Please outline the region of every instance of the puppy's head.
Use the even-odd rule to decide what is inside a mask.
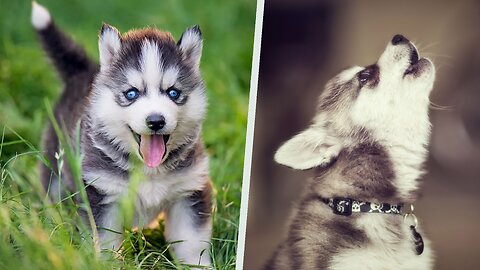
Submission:
[[[205,113],[206,101],[203,83],[199,69],[202,47],[202,36],[199,28],[195,26],[186,30],[178,42],[175,42],[171,34],[150,28],[139,30],[133,30],[121,35],[114,27],[104,24],[99,35],[100,71],[94,82],[90,114],[91,121],[124,150],[138,155],[148,167],[157,167],[166,159],[171,151],[195,138],[200,130],[200,125]]]
[[[341,72],[327,83],[326,87],[319,100],[318,111],[312,125],[306,130],[295,136],[280,147],[275,155],[275,160],[279,163],[297,169],[307,169],[328,164],[334,159],[343,148],[350,147],[368,139],[387,147],[396,146],[424,153],[428,140],[430,129],[430,123],[428,119],[429,94],[432,89],[435,76],[434,64],[428,59],[419,57],[418,51],[413,44],[401,35],[396,35],[388,44],[385,50],[376,63],[365,67],[351,67]]]

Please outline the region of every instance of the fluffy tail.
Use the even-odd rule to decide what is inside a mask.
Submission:
[[[83,49],[57,27],[53,22],[49,11],[44,7],[33,1],[32,4],[32,14],[31,21],[39,36],[44,49],[52,60],[58,72],[64,81],[67,82],[76,75],[84,73],[92,74],[97,68],[97,64],[90,60]]]
[[[64,82],[65,87],[55,108],[54,113],[57,122],[64,127],[68,135],[74,134],[73,132],[84,111],[85,101],[91,90],[91,84],[95,75],[98,70],[98,65],[88,58],[84,50],[54,24],[50,14],[46,8],[32,1],[32,14],[31,21],[38,34],[43,46]],[[46,156],[51,164],[52,168],[46,166],[42,164],[40,168],[42,183],[46,190],[50,187],[51,195],[60,195],[51,192],[54,191],[58,193],[60,189],[59,186],[70,190],[74,190],[70,172],[67,165],[62,171],[65,179],[59,182],[57,178],[52,172],[58,172],[57,161],[54,154],[59,151],[59,143],[55,132],[50,124],[43,138],[46,151]]]

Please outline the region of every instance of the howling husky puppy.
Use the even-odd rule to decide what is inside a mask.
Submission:
[[[101,248],[118,248],[122,240],[113,231],[122,232],[123,226],[118,201],[128,190],[131,173],[135,166],[140,169],[143,180],[137,188],[134,225],[147,224],[161,212],[165,211],[165,236],[168,241],[179,241],[172,245],[178,259],[185,263],[210,265],[209,244],[211,233],[211,188],[208,176],[208,160],[201,141],[201,127],[206,109],[205,91],[199,68],[202,46],[201,32],[197,26],[187,29],[176,44],[170,33],[151,28],[130,31],[122,35],[112,26],[103,24],[99,36],[100,67],[89,59],[83,50],[54,25],[48,10],[33,2],[32,21],[47,52],[65,84],[65,89],[55,110],[55,116],[58,122],[65,125],[70,137],[74,138],[76,123],[81,122],[82,176],[97,226],[101,229],[99,233]],[[42,168],[42,179],[44,186],[55,192],[59,186],[74,191],[74,184],[69,174],[60,181],[46,168]],[[54,154],[61,151],[55,132],[50,126],[45,137],[48,158],[57,170]],[[144,161],[140,166],[134,159]]]
[[[432,269],[432,256],[428,241],[423,242],[413,212],[402,217],[400,208],[413,203],[417,197],[418,181],[422,174],[421,168],[426,158],[430,129],[430,123],[428,118],[429,94],[432,90],[435,74],[434,66],[429,59],[420,58],[414,45],[403,36],[396,34],[376,63],[366,67],[352,67],[343,71],[329,81],[319,100],[318,111],[311,126],[282,145],[274,156],[277,162],[295,169],[304,170],[314,168],[315,174],[302,198],[290,228],[287,239],[278,249],[267,265],[267,269]]]

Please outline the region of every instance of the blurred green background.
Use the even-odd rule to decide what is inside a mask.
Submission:
[[[204,126],[204,140],[210,156],[211,177],[215,188],[215,205],[213,251],[216,267],[220,269],[234,269],[235,261],[244,152],[256,3],[252,0],[222,1],[176,1],[172,0],[152,1],[116,1],[112,0],[94,1],[46,1],[38,2],[47,7],[58,25],[84,47],[93,59],[98,59],[97,44],[97,34],[103,22],[113,25],[123,32],[133,28],[152,26],[172,32],[176,40],[188,26],[198,24],[203,32],[204,44],[201,68],[206,85],[209,104],[208,114]],[[62,87],[61,82],[41,48],[30,23],[31,1],[0,0],[0,133],[3,129],[3,138],[0,150],[0,269],[80,269],[112,268],[105,262],[99,262],[92,254],[92,250],[85,246],[74,230],[62,227],[69,220],[73,222],[75,218],[63,218],[69,212],[58,206],[47,206],[38,195],[37,149],[41,149],[40,139],[47,121],[45,99],[55,102]],[[125,268],[142,268],[146,265],[155,268],[162,263],[154,264],[160,252],[147,258],[150,264],[142,264],[138,256],[132,259],[124,258],[119,265]],[[53,229],[63,232],[61,237],[55,240]],[[50,241],[43,242],[32,236],[46,236]],[[31,142],[30,147],[24,140]],[[40,264],[38,260],[47,261]]]

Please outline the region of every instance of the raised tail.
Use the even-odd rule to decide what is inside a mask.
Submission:
[[[55,120],[64,128],[68,135],[73,135],[77,124],[81,118],[85,109],[86,100],[91,91],[91,85],[95,75],[99,69],[97,64],[88,58],[84,50],[54,24],[50,14],[46,8],[32,1],[32,14],[31,21],[38,34],[40,40],[44,48],[64,82],[65,87],[54,110]],[[43,136],[43,143],[46,150],[46,156],[50,162],[51,168],[41,164],[40,169],[42,183],[46,190],[50,189],[51,193],[54,189],[57,193],[61,187],[72,191],[74,186],[68,166],[65,166],[62,171],[64,176],[60,183],[53,172],[58,172],[57,161],[54,154],[59,151],[60,147],[56,133],[50,124]]]
[[[31,21],[39,36],[44,49],[52,60],[58,72],[64,81],[67,82],[76,75],[86,73],[91,74],[98,69],[97,64],[92,61],[87,55],[83,49],[57,27],[53,21],[49,12],[46,8],[33,1],[32,4],[32,14]]]

